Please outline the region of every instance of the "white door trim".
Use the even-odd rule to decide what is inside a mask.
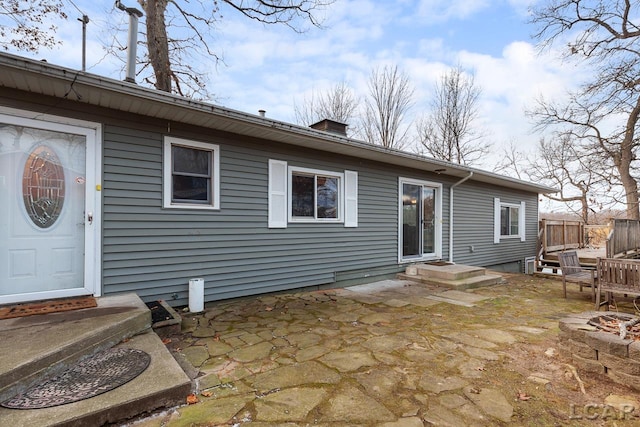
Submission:
[[[0,303],[12,303],[39,299],[56,298],[90,294],[98,297],[102,294],[101,277],[102,277],[101,262],[102,198],[100,198],[102,170],[102,125],[98,123],[0,106],[0,122],[21,126],[82,135],[86,138],[86,171],[85,216],[90,211],[93,215],[93,220],[90,224],[86,221],[85,238],[85,253],[84,288],[16,294],[0,296]]]
[[[411,178],[399,177],[398,184],[398,252],[398,264],[411,262],[433,260],[442,258],[442,195],[443,187],[442,183],[415,179]],[[435,244],[434,253],[422,254],[418,258],[417,256],[404,258],[403,253],[403,199],[403,184],[412,184],[435,189],[435,219],[434,236]],[[422,252],[422,240],[419,244]]]

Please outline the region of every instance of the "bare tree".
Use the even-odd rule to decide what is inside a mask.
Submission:
[[[205,87],[206,73],[202,71],[203,56],[214,58],[217,63],[221,58],[213,48],[215,26],[223,17],[223,8],[263,24],[282,24],[297,32],[304,32],[307,23],[320,28],[321,23],[318,13],[325,7],[332,4],[335,0],[223,0],[182,2],[169,0],[137,0],[145,14],[145,28],[138,61],[143,65],[136,74],[159,90],[177,93],[184,96],[204,97],[210,95]],[[0,0],[0,48],[12,48],[37,52],[39,48],[50,48],[60,43],[55,37],[56,26],[46,23],[58,19],[66,19],[62,0]],[[118,56],[126,47],[114,43],[105,47],[108,55]]]
[[[582,146],[573,142],[567,134],[555,134],[551,140],[541,139],[535,150],[531,152],[526,152],[522,150],[513,142],[503,149],[500,160],[493,171],[521,179],[539,183],[558,189],[558,193],[543,194],[542,196],[553,201],[563,203],[567,209],[586,223],[593,223],[595,214],[603,210],[612,208],[619,200],[615,186],[611,185],[609,176],[602,176],[601,170],[607,169],[598,164],[603,160],[599,157],[595,157],[584,151]]]
[[[56,0],[42,0],[34,1],[12,0],[0,0],[0,48],[6,50],[10,48],[37,53],[40,48],[51,48],[61,43],[55,38],[56,25],[49,23],[56,20],[68,18],[63,10],[63,2]]]
[[[530,178],[526,176],[525,170],[529,157],[528,153],[521,150],[515,141],[511,141],[507,146],[503,147],[500,159],[493,169],[494,172],[505,175],[512,176],[523,181]]]
[[[527,168],[527,174],[530,180],[544,183],[559,190],[558,194],[545,194],[544,196],[554,201],[565,203],[570,210],[580,216],[581,220],[589,224],[590,213],[595,212],[594,207],[598,207],[598,211],[603,209],[602,194],[598,191],[603,189],[602,176],[595,170],[599,168],[595,165],[599,160],[580,151],[579,143],[575,145],[568,135],[562,135],[558,138],[548,141],[541,139],[536,154],[531,160]]]
[[[297,123],[307,126],[324,119],[329,119],[349,125],[348,130],[349,134],[356,133],[355,122],[359,101],[351,88],[344,82],[340,82],[335,85],[325,93],[316,94],[312,93],[310,98],[305,98],[300,106],[294,103],[295,119]]]
[[[430,112],[417,123],[418,136],[420,144],[419,151],[434,158],[460,164],[470,165],[477,162],[489,153],[491,146],[488,142],[483,141],[485,134],[476,124],[479,114],[478,106],[481,90],[475,83],[475,77],[471,74],[466,74],[460,65],[445,73],[435,87]]]
[[[640,12],[638,3],[625,0],[550,0],[533,10],[532,22],[540,27],[536,36],[543,46],[567,46],[562,55],[567,59],[576,59],[585,65],[593,68],[592,78],[582,84],[579,90],[571,94],[570,99],[562,105],[541,101],[531,112],[539,128],[555,128],[592,155],[601,158],[600,165],[613,165],[617,173],[611,180],[618,179],[624,189],[628,219],[640,219],[640,214],[637,182],[633,175],[638,145],[637,132],[640,116],[640,24],[637,20]],[[607,170],[600,170],[601,176],[607,176]]]
[[[413,98],[414,90],[411,86],[407,75],[399,70],[397,66],[383,66],[385,67],[373,69],[368,82],[369,95],[365,102],[360,132],[365,140],[373,144],[377,144],[387,148],[403,149],[408,143],[408,133],[410,126],[406,117],[413,104]]]
[[[208,2],[201,0],[194,2],[181,2],[166,0],[138,0],[146,15],[146,38],[147,52],[143,62],[153,70],[153,79],[156,89],[169,92],[173,91],[186,96],[183,86],[188,87],[192,93],[205,93],[204,75],[188,61],[199,53],[203,53],[216,59],[220,59],[212,47],[211,30],[223,15],[220,7],[226,7],[262,24],[282,24],[298,32],[303,32],[303,27],[297,24],[307,22],[318,28],[321,24],[316,14],[320,9],[333,3],[334,0],[227,0]]]

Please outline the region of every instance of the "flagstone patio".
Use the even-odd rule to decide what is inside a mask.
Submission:
[[[571,313],[578,313],[593,308],[589,293],[570,289],[568,299],[562,298],[562,286],[558,280],[520,275],[505,275],[505,284],[462,292],[400,280],[392,280],[337,290],[280,294],[208,304],[204,314],[183,314],[182,332],[171,336],[167,347],[195,367],[198,403],[157,414],[135,424],[142,426],[240,425],[263,426],[401,426],[592,425],[612,425],[626,421],[631,424],[638,421],[640,394],[594,373],[573,371],[573,363],[558,353],[558,320]],[[580,391],[579,382],[583,382],[585,393]]]

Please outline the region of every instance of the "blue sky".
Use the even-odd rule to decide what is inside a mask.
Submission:
[[[224,59],[224,64],[216,64],[201,58],[196,60],[209,72],[210,89],[219,105],[252,113],[264,108],[269,118],[294,122],[294,103],[301,103],[314,92],[321,92],[344,80],[360,97],[366,94],[368,77],[375,66],[396,65],[408,75],[415,90],[415,104],[408,119],[416,120],[427,111],[434,85],[447,69],[458,64],[475,73],[476,84],[482,90],[479,126],[483,126],[494,146],[494,156],[479,166],[490,169],[502,147],[513,141],[521,148],[533,148],[541,136],[531,132],[531,125],[523,112],[538,96],[553,97],[563,93],[576,82],[576,71],[571,65],[561,63],[553,52],[536,53],[535,42],[529,37],[536,29],[527,22],[527,10],[533,0],[386,0],[338,0],[325,11],[324,29],[311,28],[305,34],[298,34],[283,26],[264,26],[223,8],[224,17],[214,31],[215,49]],[[104,57],[103,43],[115,38],[126,44],[127,14],[113,9],[112,2],[98,3],[85,0],[74,0],[75,6],[89,16],[88,35],[88,72],[124,79],[123,62]],[[58,34],[65,44],[53,51],[42,51],[33,57],[73,68],[81,68],[79,12],[67,0],[63,0],[68,7],[69,21],[61,26]],[[113,34],[106,22],[119,24],[123,30]],[[133,0],[125,0],[124,5],[137,6]]]

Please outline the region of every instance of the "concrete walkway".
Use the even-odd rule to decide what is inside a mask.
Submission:
[[[386,427],[532,425],[592,425],[590,420],[575,418],[575,403],[587,402],[578,389],[566,386],[573,380],[561,369],[564,364],[547,345],[554,344],[560,316],[592,309],[589,294],[570,289],[568,300],[561,299],[561,284],[554,280],[515,275],[507,277],[506,284],[464,292],[396,280],[390,280],[338,290],[273,295],[210,304],[204,313],[184,316],[182,334],[174,335],[167,345],[197,368],[198,402],[141,421],[140,426],[244,425],[259,426],[382,426]],[[639,396],[610,383],[583,378],[593,400],[616,391],[631,399]]]

